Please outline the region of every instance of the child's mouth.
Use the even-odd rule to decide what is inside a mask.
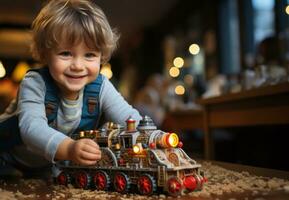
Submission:
[[[83,78],[87,76],[85,75],[67,75],[66,73],[66,77],[70,78],[68,79],[73,79],[78,80]]]

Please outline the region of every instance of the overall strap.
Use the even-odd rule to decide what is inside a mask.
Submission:
[[[45,106],[46,116],[48,120],[48,124],[52,123],[56,118],[57,116],[57,111],[59,106],[60,100],[58,96],[58,89],[53,80],[53,79],[50,74],[49,71],[48,67],[44,67],[42,68],[32,70],[38,72],[42,77],[45,83],[46,88],[45,99]]]
[[[74,134],[82,130],[89,130],[95,128],[100,117],[99,95],[104,78],[104,75],[99,74],[96,80],[89,84],[85,86],[84,90],[83,99],[82,115],[81,118],[80,123]],[[60,100],[58,95],[58,89],[53,80],[49,72],[48,66],[37,70],[43,78],[45,82],[46,87],[45,102],[46,116],[48,120],[48,124],[52,123],[56,119],[57,115],[57,111],[60,103]]]
[[[104,79],[103,75],[99,74],[96,80],[86,86],[84,90],[83,103],[81,120],[79,125],[76,131],[74,132],[76,133],[81,130],[90,130],[95,128],[100,117],[100,113],[99,96],[102,84]]]

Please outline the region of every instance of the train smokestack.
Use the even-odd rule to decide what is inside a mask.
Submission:
[[[136,122],[136,121],[130,117],[126,120],[127,126],[127,132],[135,132],[136,130],[136,124],[135,126]]]

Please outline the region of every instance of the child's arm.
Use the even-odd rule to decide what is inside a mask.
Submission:
[[[100,95],[100,101],[101,113],[104,113],[106,121],[111,121],[120,124],[125,125],[125,121],[130,117],[131,117],[137,121],[137,122],[142,119],[138,111],[131,106],[127,102],[115,88],[110,81],[106,78],[104,78],[103,86]]]
[[[100,155],[99,149],[96,142],[83,140],[75,141],[48,125],[45,110],[44,100],[45,98],[45,84],[39,73],[31,71],[27,74],[21,83],[18,97],[19,119],[19,126],[22,139],[26,146],[33,152],[41,155],[51,162],[53,162],[57,159],[63,159],[72,160],[80,164],[89,164],[89,161],[99,159]],[[94,151],[92,157],[90,151]]]
[[[65,138],[59,145],[56,153],[55,158],[61,160],[71,160],[76,163],[84,165],[91,165],[95,164],[97,160],[101,159],[101,152],[99,149],[99,147],[93,140],[89,139],[84,139],[76,140],[76,141],[70,138]]]

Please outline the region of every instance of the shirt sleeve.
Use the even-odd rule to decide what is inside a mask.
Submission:
[[[27,73],[20,86],[19,91],[18,101],[19,115],[19,123],[20,133],[24,143],[28,148],[34,152],[43,156],[49,161],[54,162],[54,159],[58,146],[67,136],[60,132],[52,128],[48,125],[48,121],[46,117],[45,108],[45,93],[46,89],[44,81],[39,73],[31,71]]]
[[[138,111],[131,106],[127,102],[115,88],[109,80],[105,77],[104,78],[104,79],[102,87],[100,93],[100,103],[101,113],[104,113],[105,117],[106,120],[114,122],[123,125],[125,125],[125,121],[130,117],[131,117],[138,122],[137,123],[141,120],[141,116]]]

